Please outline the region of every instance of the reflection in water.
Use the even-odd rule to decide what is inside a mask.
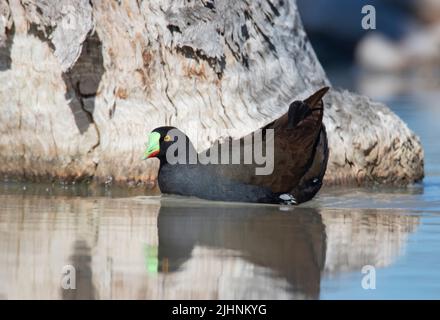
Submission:
[[[276,295],[278,290],[282,289],[286,298],[295,293],[298,297],[319,298],[320,274],[323,268],[325,259],[325,240],[324,227],[317,211],[313,209],[296,209],[292,211],[284,212],[275,207],[222,207],[218,206],[209,208],[209,213],[205,207],[182,207],[163,205],[160,210],[158,221],[159,233],[159,260],[163,270],[164,260],[170,271],[180,271],[183,275],[187,269],[195,265],[187,261],[191,259],[201,259],[196,266],[204,277],[216,279],[213,284],[218,286],[215,290],[220,290],[223,285],[227,291],[236,282],[241,280],[241,271],[248,281],[239,284],[257,296]],[[225,268],[238,272],[233,277],[220,271]],[[235,258],[220,261],[223,256]],[[197,257],[201,249],[205,257]],[[215,263],[221,264],[218,269]],[[277,288],[281,284],[286,287]],[[278,280],[271,283],[271,279]],[[245,270],[251,266],[251,270]]]
[[[82,240],[78,240],[74,242],[73,254],[70,259],[70,265],[75,268],[75,290],[63,288],[61,290],[62,299],[67,300],[75,300],[79,299],[83,300],[87,299],[88,300],[95,299],[95,290],[94,286],[92,282],[93,276],[93,272],[91,266],[91,251],[86,241]]]
[[[420,218],[403,213],[382,211],[379,214],[377,210],[367,209],[362,210],[357,209],[353,210],[327,210],[321,213],[323,222],[326,226],[327,240],[327,250],[325,268],[325,272],[331,275],[335,275],[342,272],[353,271],[360,272],[363,266],[368,265],[372,265],[378,268],[385,267],[391,265],[399,255],[403,254],[404,248],[408,235],[415,230],[419,222]]]
[[[396,259],[407,236],[418,222],[418,217],[396,212],[358,209],[354,212],[347,210],[301,208],[285,211],[276,206],[217,204],[183,199],[146,197],[123,199],[77,197],[51,197],[10,194],[0,196],[0,297],[8,299],[20,298],[59,299],[167,299],[171,298],[230,299],[286,299],[319,298],[322,274],[328,272],[334,274],[357,269],[364,264],[389,265]],[[73,265],[76,269],[76,291],[61,289],[62,270],[65,265]]]

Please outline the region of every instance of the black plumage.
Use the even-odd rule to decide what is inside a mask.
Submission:
[[[240,164],[203,164],[201,155],[214,152],[214,147],[221,151],[223,144],[217,144],[202,153],[197,154],[192,143],[184,133],[173,127],[161,127],[154,129],[150,135],[150,145],[146,152],[146,158],[157,157],[160,161],[160,166],[158,178],[159,186],[163,193],[177,194],[187,196],[193,196],[210,200],[286,204],[297,204],[312,199],[322,186],[322,181],[326,170],[329,153],[328,148],[326,131],[322,122],[324,109],[322,98],[329,88],[325,87],[304,101],[296,101],[291,104],[286,114],[262,128],[263,134],[263,139],[267,139],[263,132],[268,129],[274,129],[274,171],[268,175],[255,175],[255,168],[259,166],[255,162],[244,164],[243,159],[246,142],[245,138],[240,139],[239,144]],[[170,163],[166,153],[179,159],[178,164]],[[175,148],[178,142],[185,142],[185,152]],[[190,161],[190,154],[194,155],[192,165]],[[218,156],[220,162],[221,152]]]

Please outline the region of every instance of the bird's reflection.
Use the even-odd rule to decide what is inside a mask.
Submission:
[[[312,298],[319,297],[320,281],[320,275],[325,263],[326,241],[324,226],[319,213],[314,209],[297,208],[286,212],[280,211],[279,207],[272,206],[262,207],[208,207],[175,206],[164,204],[160,209],[158,220],[159,248],[159,270],[170,272],[179,271],[184,263],[189,260],[195,246],[232,250],[239,253],[240,257],[257,266],[265,268],[272,272],[272,277],[279,277],[287,280],[289,286],[288,290]]]
[[[24,196],[20,194],[0,195],[3,208],[0,212],[0,298],[13,299],[128,299],[286,299],[317,298],[327,290],[322,286],[323,280],[336,285],[340,276],[354,271],[362,278],[361,268],[367,264],[401,273],[400,282],[406,283],[407,269],[394,263],[399,256],[406,253],[405,249],[408,238],[423,222],[416,211],[405,209],[390,209],[353,208],[370,196],[353,192],[345,195],[336,194],[318,209],[297,207],[285,212],[276,206],[259,206],[204,202],[173,197],[132,199]],[[62,290],[63,269],[67,264],[76,268],[76,290]],[[426,236],[426,227],[417,233],[421,237]],[[388,199],[397,199],[394,195],[380,200],[383,204]],[[344,199],[346,207],[336,209]],[[360,280],[352,285],[359,288]],[[435,254],[434,250],[428,248],[428,253]],[[356,196],[359,202],[350,199]]]

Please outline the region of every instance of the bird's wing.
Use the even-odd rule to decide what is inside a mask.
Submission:
[[[274,129],[275,134],[274,163],[274,171],[272,175],[268,176],[254,176],[252,182],[259,185],[270,186],[273,192],[284,192],[289,191],[296,187],[311,165],[313,161],[314,153],[321,129],[324,110],[324,105],[321,97],[328,91],[328,88],[323,88],[302,103],[292,104],[287,113],[269,125],[264,129]],[[309,107],[309,111],[304,111],[305,107]],[[299,111],[292,110],[292,108],[299,108]]]
[[[329,88],[323,88],[300,104],[292,104],[287,113],[259,130],[237,140],[230,139],[221,144],[216,144],[207,151],[212,152],[214,148],[218,148],[220,155],[225,143],[229,143],[231,154],[239,154],[240,164],[226,165],[208,165],[213,173],[218,176],[223,176],[242,183],[251,184],[269,188],[274,192],[287,192],[296,187],[313,162],[314,151],[322,126],[323,113],[324,111],[322,98]],[[244,163],[245,155],[249,155],[249,150],[254,150],[255,145],[249,137],[261,130],[263,138],[262,144],[269,142],[270,136],[264,133],[269,129],[273,129],[274,137],[273,173],[266,175],[256,175],[256,168],[263,166],[254,161],[248,165]],[[299,112],[291,108],[300,108]],[[229,164],[233,157],[229,156]],[[266,155],[268,162],[271,158]],[[253,144],[250,149],[248,143]],[[231,145],[236,145],[235,149]],[[220,158],[218,163],[222,163]]]
[[[312,163],[311,164],[301,179],[299,183],[290,193],[294,196],[296,200],[300,203],[307,201],[313,198],[320,189],[322,185],[324,176],[326,171],[329,154],[328,144],[326,131],[324,125],[323,125],[316,145]]]

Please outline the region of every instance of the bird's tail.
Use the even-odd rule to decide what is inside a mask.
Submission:
[[[328,91],[330,87],[324,87],[305,100],[303,101],[295,101],[289,106],[288,115],[288,127],[293,128],[299,123],[306,118],[311,115],[313,111],[318,110],[323,110],[323,106],[321,103],[323,97]]]
[[[314,94],[305,100],[304,101],[312,110],[319,106],[321,101],[324,96],[329,90],[331,88],[327,87],[323,87],[323,88],[314,93]]]

